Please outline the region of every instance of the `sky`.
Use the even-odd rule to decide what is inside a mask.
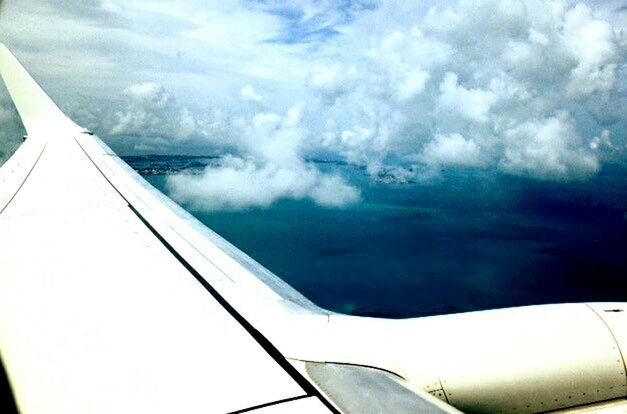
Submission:
[[[222,154],[221,162],[198,175],[175,175],[167,180],[172,197],[197,209],[214,210],[266,207],[282,199],[309,199],[323,207],[340,208],[361,202],[361,188],[337,173],[325,171],[309,161],[314,158],[342,161],[363,166],[371,178],[391,177],[397,182],[427,183],[442,179],[443,169],[468,168],[556,183],[586,182],[610,164],[627,165],[626,105],[627,5],[624,1],[508,0],[409,1],[391,0],[222,0],[218,1],[102,0],[3,0],[0,7],[0,37],[56,101],[78,123],[93,130],[120,154]],[[3,89],[0,95],[0,160],[6,159],[19,144],[22,134],[16,113]]]

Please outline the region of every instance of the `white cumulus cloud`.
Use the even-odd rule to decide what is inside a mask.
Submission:
[[[263,97],[257,93],[253,86],[248,84],[243,87],[242,88],[240,92],[243,99],[249,101],[261,102],[263,101]]]
[[[488,90],[474,89],[468,89],[458,84],[458,76],[453,73],[447,73],[439,86],[440,92],[438,99],[438,105],[444,110],[453,111],[472,121],[482,122],[487,121],[490,108],[496,100],[496,95],[492,92]]]
[[[561,180],[576,179],[588,176],[599,171],[599,162],[596,156],[587,151],[580,139],[570,120],[563,116],[525,122],[506,131],[505,136],[508,144],[501,165],[504,170],[519,175],[527,175],[535,178],[553,180]]]
[[[250,207],[266,207],[281,199],[310,199],[323,207],[342,207],[357,202],[360,197],[359,191],[350,185],[342,178],[336,175],[326,175],[309,165],[294,165],[284,166],[272,163],[257,164],[254,160],[228,156],[222,158],[220,167],[209,167],[199,176],[181,174],[168,177],[168,184],[172,198],[198,209],[207,210],[242,209]]]
[[[623,161],[627,152],[626,83],[624,12],[618,0],[578,2],[574,0],[464,0],[407,2],[402,0],[343,2],[300,0],[296,2],[185,1],[143,0],[78,3],[34,0],[27,2],[4,2],[0,24],[0,35],[64,109],[108,140],[129,152],[233,154],[233,159],[199,177],[174,178],[170,186],[183,201],[225,208],[266,205],[282,198],[308,198],[322,205],[340,205],[357,200],[359,192],[339,176],[328,175],[304,160],[312,156],[326,156],[364,165],[369,174],[413,182],[418,174],[441,167],[493,168],[502,173],[553,181],[583,180],[595,175],[605,162]],[[256,182],[250,198],[234,194],[229,202],[218,200],[219,182],[240,189]],[[0,116],[4,135],[15,118],[14,111]]]
[[[568,86],[568,93],[575,97],[582,97],[597,91],[608,92],[614,85],[616,68],[617,46],[614,39],[615,35],[609,23],[593,17],[591,9],[583,4],[578,4],[566,13],[564,23],[564,37],[568,49],[577,60],[577,66],[571,70],[570,79]]]
[[[437,135],[434,139],[425,146],[421,157],[425,163],[446,166],[456,166],[477,167],[485,164],[484,156],[479,146],[471,139],[464,138],[461,134],[454,133],[449,135]]]
[[[232,129],[237,130],[235,138],[232,142],[240,156],[230,155],[223,157],[219,166],[208,166],[200,177],[182,174],[168,177],[168,185],[172,196],[177,200],[199,209],[213,210],[220,209],[241,209],[249,207],[266,207],[281,199],[310,199],[319,205],[326,207],[344,207],[360,200],[360,192],[339,175],[323,173],[312,164],[304,161],[302,152],[308,134],[302,123],[304,104],[297,103],[286,111],[283,115],[271,112],[261,112],[253,114],[250,118],[239,117],[231,120]]]
[[[146,82],[133,85],[123,90],[122,94],[126,99],[126,109],[118,111],[108,125],[108,133],[113,136],[128,135],[141,137],[185,139],[191,137],[197,132],[198,122],[187,108],[176,105],[174,98],[167,92],[163,86],[153,82]]]
[[[462,0],[420,4],[392,2],[359,16],[351,28],[323,49],[324,61],[312,70],[310,81],[312,91],[318,94],[325,119],[319,142],[327,151],[338,154],[353,162],[367,164],[369,171],[395,170],[403,166],[417,174],[436,165],[475,167],[493,166],[503,172],[543,180],[584,180],[598,173],[603,158],[589,146],[590,140],[608,129],[621,147],[627,140],[624,132],[625,116],[616,112],[625,102],[625,54],[618,51],[626,43],[624,34],[584,4],[572,6],[563,1],[523,0]]]

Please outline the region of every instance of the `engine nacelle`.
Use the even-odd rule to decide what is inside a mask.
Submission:
[[[397,374],[404,379],[404,385],[411,389],[426,391],[466,413],[531,413],[581,406],[627,397],[627,375],[623,356],[627,351],[627,303],[594,304],[570,304],[534,306],[401,320],[390,320],[331,315],[323,338],[318,338],[312,352],[317,354],[315,360],[375,367]]]

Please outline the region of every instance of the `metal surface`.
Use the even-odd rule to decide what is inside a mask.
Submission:
[[[366,367],[329,363],[320,363],[306,362],[305,367],[309,376],[331,399],[344,413],[365,414],[392,413],[403,414],[415,413],[436,414],[459,413],[459,411],[443,404],[438,400],[425,393],[420,395],[407,389],[399,383],[399,378],[389,373],[376,369]]]

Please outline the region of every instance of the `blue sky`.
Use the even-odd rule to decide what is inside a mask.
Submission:
[[[364,165],[373,178],[383,173],[396,179],[426,182],[440,179],[441,169],[464,168],[480,169],[542,181],[566,182],[590,180],[607,164],[626,163],[625,102],[626,13],[623,1],[474,0],[409,2],[403,1],[293,1],[263,0],[181,1],[113,0],[3,1],[0,17],[0,39],[8,45],[74,120],[92,129],[121,153],[228,153],[222,166],[208,168],[201,177],[174,177],[170,185],[179,198],[207,209],[268,204],[282,198],[310,198],[322,206],[339,207],[359,202],[360,190],[343,177],[322,172],[306,161],[310,157],[326,157]],[[5,95],[0,100],[1,152],[5,158],[19,142],[16,116]]]

